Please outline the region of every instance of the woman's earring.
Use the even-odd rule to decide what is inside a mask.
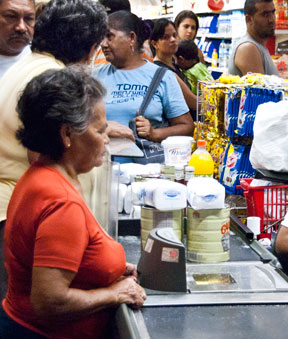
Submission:
[[[131,45],[131,50],[133,54],[134,52],[134,47],[135,46]]]
[[[70,148],[71,144],[69,142],[67,145],[67,148]]]

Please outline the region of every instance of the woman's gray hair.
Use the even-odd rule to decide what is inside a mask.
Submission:
[[[87,129],[94,115],[95,103],[102,99],[105,94],[105,90],[101,84],[86,71],[83,67],[75,66],[71,66],[60,70],[49,70],[34,78],[28,83],[21,96],[18,102],[17,110],[21,121],[23,125],[17,131],[16,136],[24,146],[33,151],[48,155],[55,160],[60,159],[64,151],[64,147],[60,133],[61,126],[64,124],[70,125],[76,134],[83,134]]]

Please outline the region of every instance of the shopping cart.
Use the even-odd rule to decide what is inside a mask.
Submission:
[[[261,234],[258,237],[258,239],[263,238],[271,238],[272,233],[273,231],[277,232],[277,229],[282,220],[283,220],[288,209],[288,185],[278,184],[280,185],[266,186],[258,186],[254,187],[250,185],[253,179],[253,178],[240,179],[240,186],[244,191],[244,195],[246,199],[247,211],[248,216],[257,216],[261,218],[260,229]]]

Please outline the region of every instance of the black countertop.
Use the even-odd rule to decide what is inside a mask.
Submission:
[[[165,339],[185,339],[191,338],[200,339],[277,339],[283,339],[287,338],[287,329],[288,309],[287,305],[227,305],[220,306],[215,306],[162,307],[142,308],[142,314],[145,321],[150,338]]]
[[[252,304],[248,305],[242,304],[229,305],[224,305],[159,306],[143,307],[140,313],[141,326],[139,331],[128,335],[120,336],[120,338],[133,338],[182,339],[190,338],[203,339],[250,339],[287,338],[287,331],[286,324],[288,317],[288,309],[287,304]],[[140,241],[140,224],[125,226],[125,221],[122,221],[122,233],[120,229],[119,241],[125,249],[127,261],[137,264],[141,254]],[[245,240],[237,234],[232,231],[230,238],[230,261],[256,261],[261,260],[259,256],[249,245],[249,240]],[[133,235],[126,235],[124,230],[130,229]],[[130,314],[134,313],[128,322],[135,316],[135,311],[128,310]]]

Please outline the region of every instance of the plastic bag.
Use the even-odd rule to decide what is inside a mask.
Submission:
[[[254,169],[264,169],[279,172],[288,172],[288,101],[281,101],[277,103],[271,102],[260,105],[257,110],[254,126],[254,138],[252,144],[250,155],[250,161]]]

